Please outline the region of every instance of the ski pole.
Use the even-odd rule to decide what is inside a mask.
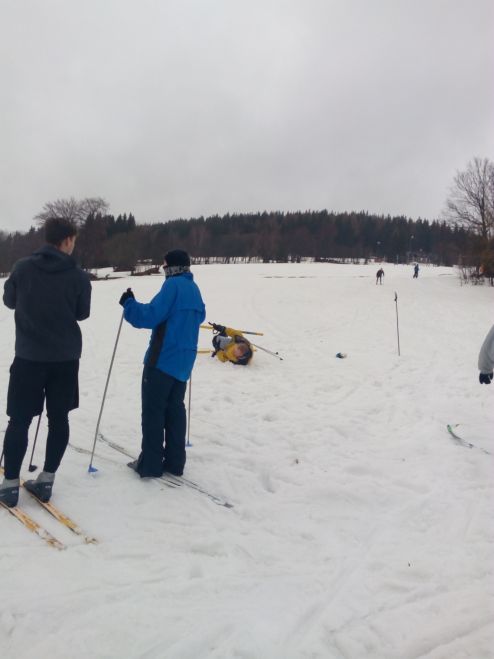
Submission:
[[[274,352],[266,349],[258,345],[251,342],[250,342],[252,346],[269,354],[279,359],[279,360],[283,360],[284,359],[280,356],[279,356],[278,352]]]
[[[189,388],[188,395],[188,401],[187,424],[187,440],[186,445],[187,447],[191,447],[190,440],[190,421],[191,401],[192,379],[192,373],[189,380],[188,390]]]
[[[197,354],[210,354],[210,356],[213,352],[213,350],[211,349],[199,349],[195,352],[197,352]],[[253,344],[249,342],[251,346],[255,345]],[[254,352],[256,350],[255,348]]]
[[[0,456],[0,467],[2,466],[4,455],[5,450],[4,446],[5,442],[5,438],[2,446],[2,450]],[[4,437],[7,429],[5,429],[4,431],[3,429]]]
[[[43,414],[43,410],[42,410],[38,418],[38,419],[34,440],[31,455],[30,462],[28,468],[29,472],[34,472],[38,468],[37,465],[33,465],[33,459],[39,431],[41,419]]]
[[[111,360],[105,386],[101,405],[98,418],[94,437],[93,446],[91,454],[90,461],[88,468],[88,473],[92,473],[98,470],[92,465],[93,461],[98,433],[106,396],[111,373],[113,365],[117,347],[122,326],[124,318],[124,311],[122,313]]]
[[[259,332],[250,331],[244,330],[234,330],[243,334],[247,334],[260,336],[264,336],[264,334]],[[208,325],[200,325],[200,328],[205,329],[213,330],[213,327]]]
[[[395,295],[396,315],[397,336],[398,348],[398,355],[400,356],[400,348],[399,327],[398,306],[398,297],[396,292],[395,291]]]

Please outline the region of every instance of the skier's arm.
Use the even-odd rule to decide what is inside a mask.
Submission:
[[[9,278],[5,281],[4,288],[3,301],[6,306],[11,309],[15,310],[16,306],[16,296],[15,269],[14,269]]]
[[[77,301],[76,312],[76,319],[80,321],[88,318],[90,314],[91,297],[91,293],[92,287],[89,278],[90,277],[84,276],[84,278],[82,290],[78,297]]]
[[[481,347],[478,359],[478,367],[481,373],[492,373],[494,366],[494,325],[487,335]]]
[[[163,322],[167,319],[177,295],[177,290],[170,280],[163,285],[159,293],[148,303],[140,303],[133,299],[126,300],[124,304],[124,317],[130,324],[137,328],[142,328],[153,329]]]

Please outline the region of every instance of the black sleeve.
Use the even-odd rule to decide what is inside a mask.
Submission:
[[[81,273],[82,283],[82,289],[79,295],[77,300],[76,317],[77,320],[83,320],[89,317],[90,313],[91,297],[91,284],[89,279],[85,273]]]
[[[4,288],[3,303],[9,308],[15,310],[16,306],[16,300],[17,296],[16,292],[15,269],[14,269],[11,274],[9,278],[5,281]]]

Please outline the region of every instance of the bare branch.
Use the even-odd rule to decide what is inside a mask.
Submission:
[[[77,200],[73,197],[66,199],[58,199],[52,202],[45,203],[42,210],[34,218],[39,226],[43,225],[48,218],[53,217],[68,219],[78,225],[82,225],[90,214],[94,215],[98,213],[104,214],[109,210],[109,204],[101,197],[86,198],[81,200]]]
[[[446,203],[446,220],[472,230],[483,238],[487,240],[493,235],[494,229],[494,164],[488,159],[474,158],[468,165],[466,170],[456,174],[453,185]]]

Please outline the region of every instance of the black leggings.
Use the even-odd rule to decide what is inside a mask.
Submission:
[[[28,432],[33,418],[12,417],[9,421],[4,440],[5,466],[5,479],[15,479],[19,478],[21,466],[27,450],[28,442]],[[69,428],[68,413],[48,417],[49,430],[47,438],[44,471],[52,473],[56,472],[60,464],[69,441]]]

